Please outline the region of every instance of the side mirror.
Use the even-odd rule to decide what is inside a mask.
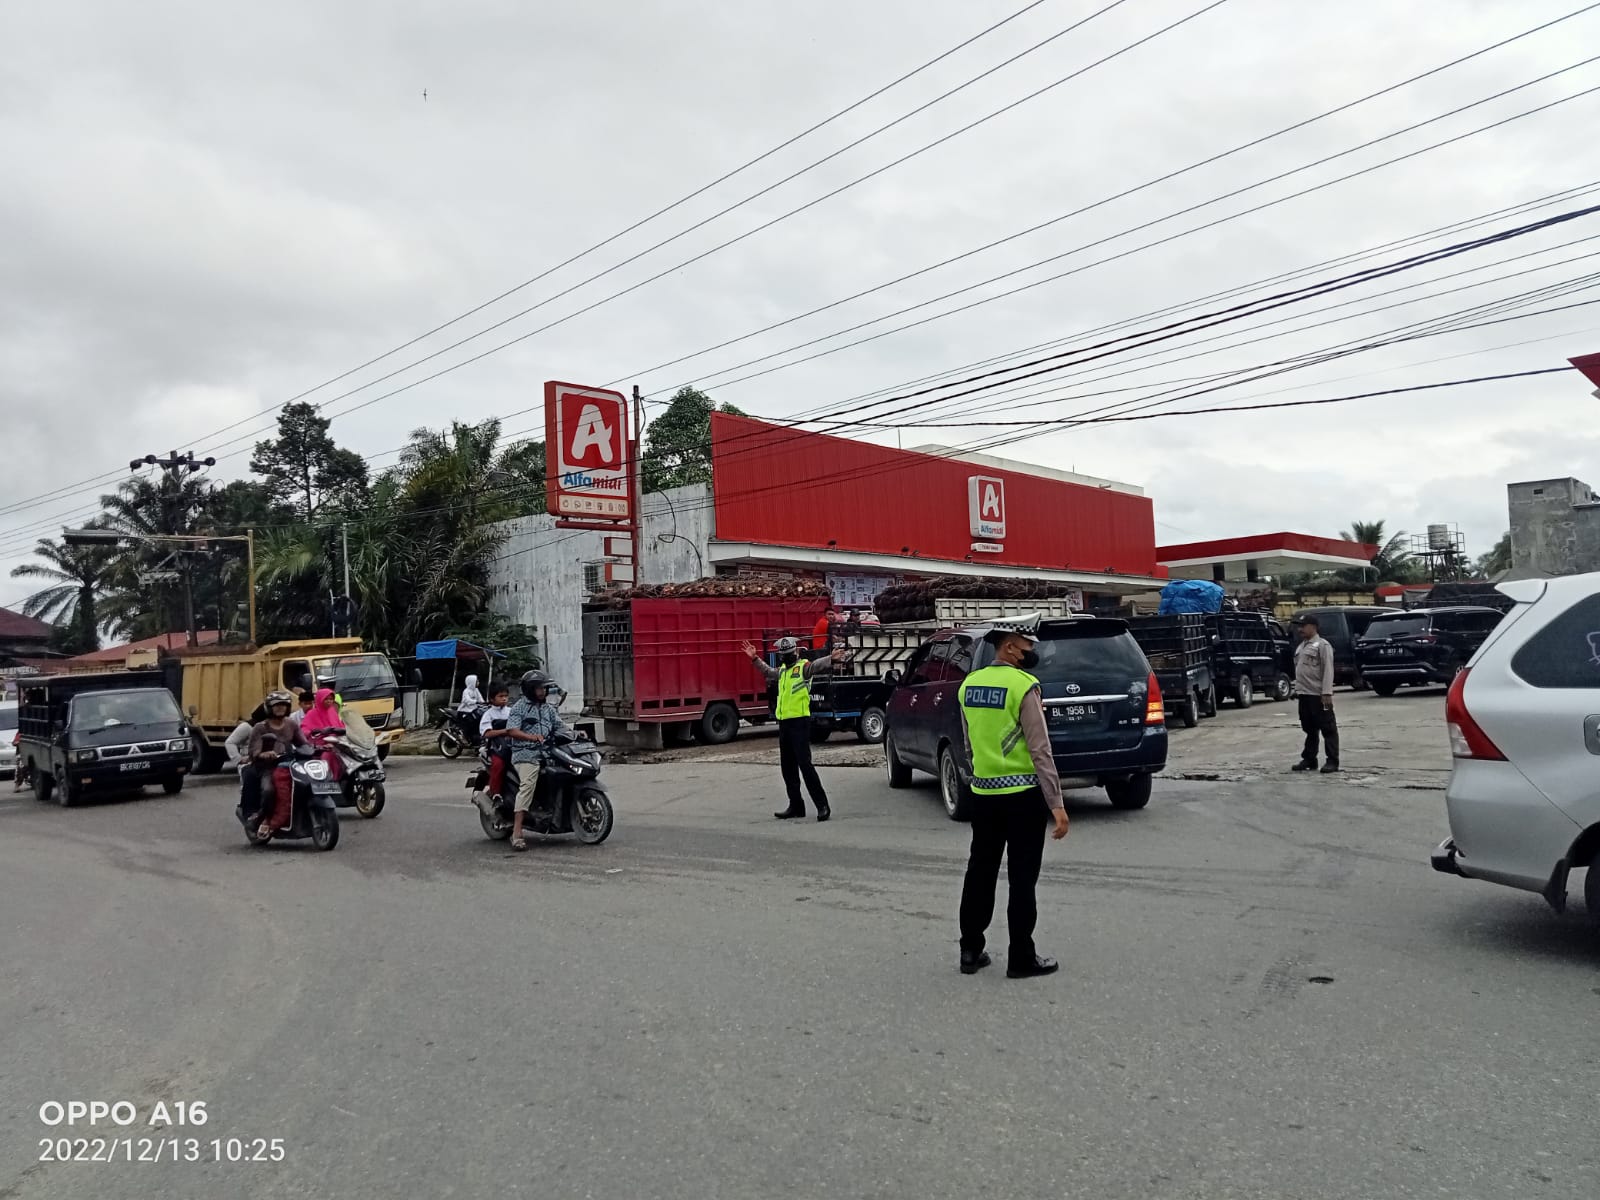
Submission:
[[[195,704],[188,707],[188,714],[191,719],[197,718],[199,710]]]
[[[883,682],[892,687],[898,685],[902,677],[901,672],[895,669],[890,669],[884,673]]]

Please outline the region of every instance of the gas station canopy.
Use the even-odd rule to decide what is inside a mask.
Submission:
[[[1173,578],[1206,579],[1218,582],[1251,582],[1288,573],[1320,572],[1367,567],[1380,547],[1313,535],[1282,532],[1157,547],[1157,558]]]

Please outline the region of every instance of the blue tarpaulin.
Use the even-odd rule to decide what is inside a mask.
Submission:
[[[491,658],[504,657],[500,652],[459,639],[444,640],[418,643],[416,647],[415,656],[418,660],[429,659],[451,659],[462,657],[461,648],[479,652]]]
[[[1200,580],[1182,580],[1170,583],[1162,589],[1158,612],[1162,615],[1181,613],[1214,613],[1220,611],[1225,597],[1225,590],[1215,582]]]

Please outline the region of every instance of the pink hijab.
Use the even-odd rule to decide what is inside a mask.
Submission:
[[[300,727],[302,733],[308,736],[318,732],[344,731],[345,727],[337,707],[333,701],[334,693],[331,688],[322,688],[316,692],[314,705],[302,718]]]

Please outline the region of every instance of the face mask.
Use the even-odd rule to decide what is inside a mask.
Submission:
[[[1039,665],[1039,655],[1031,649],[1024,652],[1018,664],[1021,669],[1030,671]]]
[[[798,660],[798,653],[788,653],[780,656],[780,662],[785,666],[793,666]]]

